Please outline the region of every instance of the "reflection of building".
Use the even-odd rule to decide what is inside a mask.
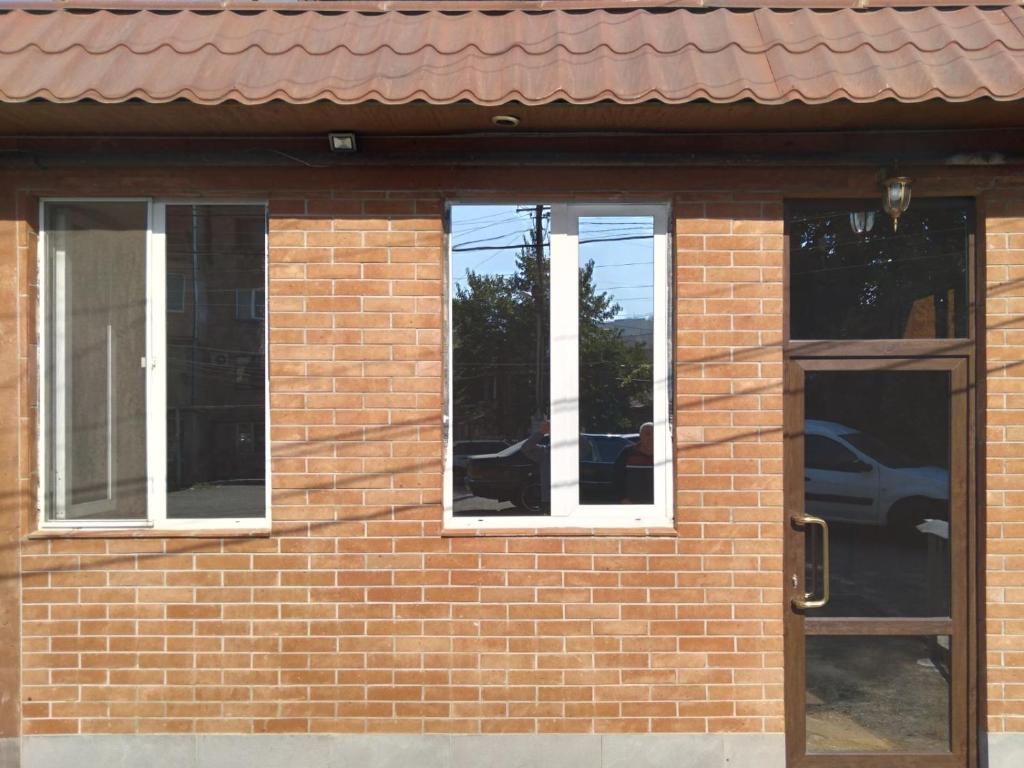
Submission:
[[[228,207],[176,206],[169,209],[167,227],[168,484],[171,491],[204,483],[260,479],[264,474],[264,224],[263,207]]]

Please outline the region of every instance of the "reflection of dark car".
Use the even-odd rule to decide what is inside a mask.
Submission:
[[[522,440],[497,453],[486,455],[473,455],[468,462],[466,481],[469,491],[475,496],[502,501],[510,501],[522,508],[532,512],[540,512],[542,504],[539,465],[526,456],[522,449],[527,440]],[[637,440],[637,435],[581,434],[580,484],[581,502],[586,503],[615,502],[614,462],[623,448]],[[547,437],[540,442],[540,446],[547,446]]]
[[[490,455],[503,450],[509,445],[506,440],[492,439],[488,440],[461,440],[454,443],[453,450],[453,460],[452,465],[454,478],[457,483],[461,483],[465,477],[468,460],[472,455],[483,454]]]

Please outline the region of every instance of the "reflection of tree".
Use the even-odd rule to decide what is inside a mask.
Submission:
[[[580,420],[581,432],[629,432],[637,429],[640,422],[650,420],[653,376],[650,346],[625,337],[622,329],[608,325],[622,310],[606,292],[596,292],[593,280],[594,261],[590,260],[580,270]]]
[[[508,275],[490,275],[467,271],[464,281],[456,285],[453,300],[453,387],[455,437],[522,437],[529,431],[533,413],[550,411],[547,401],[547,370],[550,365],[549,312],[543,312],[542,360],[547,362],[538,370],[536,364],[537,315],[535,302],[539,300],[545,308],[550,306],[549,258],[544,255],[539,266],[530,242],[517,253],[515,273]],[[650,413],[652,369],[650,348],[644,342],[625,337],[621,329],[609,326],[621,309],[607,293],[595,290],[592,261],[580,269],[580,366],[581,430],[628,431],[637,428],[636,412]],[[542,377],[543,403],[535,403],[536,377]]]
[[[794,338],[834,339],[877,338],[944,337],[966,335],[966,276],[968,208],[963,201],[919,200],[902,218],[897,232],[886,214],[877,211],[871,228],[859,234],[851,224],[850,209],[835,205],[805,204],[795,206],[790,216],[792,297],[792,334]]]

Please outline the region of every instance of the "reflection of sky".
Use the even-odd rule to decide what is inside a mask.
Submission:
[[[651,317],[653,310],[653,223],[650,217],[588,217],[580,220],[580,265],[592,259],[595,263],[594,280],[596,291],[609,293],[620,307],[616,320]],[[452,207],[452,264],[453,282],[464,286],[466,271],[492,275],[510,275],[514,273],[517,254],[524,242],[532,243],[535,205],[457,205]],[[544,211],[545,245],[549,242],[549,208]]]

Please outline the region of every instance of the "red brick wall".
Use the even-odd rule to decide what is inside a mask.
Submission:
[[[31,541],[24,546],[24,732],[337,731],[491,732],[778,731],[782,729],[781,598],[781,230],[778,198],[707,203],[680,201],[678,233],[678,537],[441,537],[442,294],[442,198],[438,195],[337,193],[275,200],[271,205],[269,306],[274,537],[266,539],[103,539]]]
[[[785,194],[842,194],[874,194],[872,175],[716,174],[686,177],[696,191],[675,197],[675,342],[676,536],[443,536],[441,530],[442,193],[353,193],[287,183],[290,188],[315,190],[272,195],[269,303],[274,535],[268,538],[22,539],[23,732],[319,732],[782,731],[782,199]],[[1015,459],[1024,431],[1016,380],[1023,356],[1016,317],[1024,306],[1024,197],[989,201],[989,407],[987,639],[989,729],[1024,730],[1024,516],[1019,505],[1024,467]],[[19,250],[1,252],[24,273],[18,317],[24,369],[34,360],[31,215],[23,214]],[[31,528],[34,457],[32,386],[16,402],[23,429],[19,446],[22,528]],[[129,182],[80,177],[59,192],[123,193],[125,183],[155,194],[188,194],[197,181],[142,174]],[[625,172],[646,199],[680,185],[679,175]],[[939,194],[974,194],[979,181],[957,176]],[[578,190],[595,187],[569,174],[558,183]],[[246,189],[280,189],[270,173]]]
[[[987,706],[988,730],[1024,732],[1024,195],[1003,192],[986,197],[987,263],[987,331],[985,337],[987,377],[987,467],[986,584]]]

